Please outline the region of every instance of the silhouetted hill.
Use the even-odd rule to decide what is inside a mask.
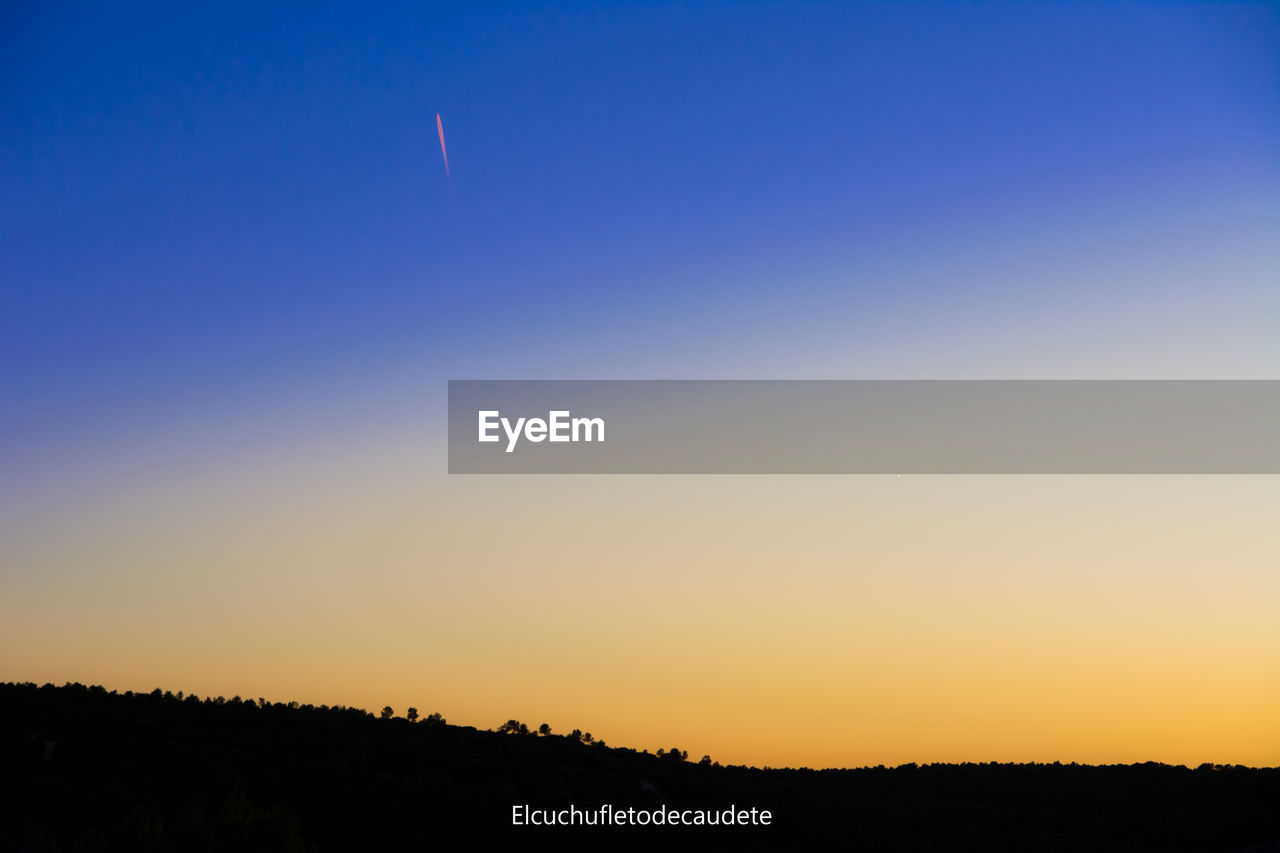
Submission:
[[[977,764],[819,771],[710,766],[593,744],[568,736],[500,733],[401,718],[381,719],[361,710],[147,694],[115,694],[100,687],[0,684],[0,849],[27,851],[334,851],[456,849],[487,836],[514,848],[602,849],[666,847],[737,850],[850,849],[885,850],[1234,850],[1280,838],[1280,769],[1188,768],[1154,764],[1115,766]],[[513,804],[538,808],[593,807],[605,802],[618,806],[726,809],[729,805],[772,810],[775,822],[769,827],[547,829],[511,826]]]

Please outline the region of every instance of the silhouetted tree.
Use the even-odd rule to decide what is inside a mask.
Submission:
[[[409,722],[416,722],[419,716],[418,711],[415,707],[409,707],[406,713],[406,717]]]
[[[500,726],[497,731],[504,734],[529,734],[530,731],[527,725],[514,719],[510,719]]]
[[[434,725],[444,725],[446,721],[442,714],[434,711],[425,718],[424,723]]]
[[[543,722],[539,727],[538,733],[543,736],[549,736],[552,730],[548,723]]]
[[[381,712],[381,719],[389,719],[393,717],[394,713],[393,709],[388,705],[383,708]]]
[[[712,759],[708,754],[704,754],[698,763],[702,766],[712,766]]]

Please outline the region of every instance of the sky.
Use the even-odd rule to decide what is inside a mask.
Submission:
[[[16,3],[0,14],[0,678],[431,710],[484,729],[513,717],[648,750],[676,745],[729,763],[824,766],[979,760],[1280,764],[1280,541],[1275,477],[482,477],[445,474],[445,381],[460,378],[1278,378],[1280,362],[1280,10],[1270,3],[460,4],[131,7]],[[440,157],[436,114],[448,140],[450,175]]]

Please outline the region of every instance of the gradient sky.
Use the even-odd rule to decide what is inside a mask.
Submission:
[[[1280,762],[1280,488],[1275,477],[1104,478],[451,478],[443,473],[446,378],[1275,378],[1280,375],[1280,9],[1270,3],[941,3],[343,7],[224,4],[203,11],[9,3],[0,21],[0,678],[439,710],[453,721],[489,728],[509,718],[589,729],[618,745],[685,748],[730,762],[818,766],[956,760]],[[441,114],[453,173],[447,180],[435,131]]]

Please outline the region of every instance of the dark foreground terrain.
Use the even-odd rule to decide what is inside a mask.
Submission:
[[[1269,850],[1280,835],[1280,769],[1224,767],[1029,765],[974,764],[822,771],[720,767],[592,744],[570,736],[490,732],[427,721],[376,718],[366,711],[152,694],[117,694],[98,687],[3,684],[0,695],[0,850],[39,851],[330,851],[462,850],[487,837],[510,849],[600,849],[1135,850]],[[767,807],[776,817],[772,827],[551,829],[511,826],[512,805],[584,808],[606,802],[622,807]]]

